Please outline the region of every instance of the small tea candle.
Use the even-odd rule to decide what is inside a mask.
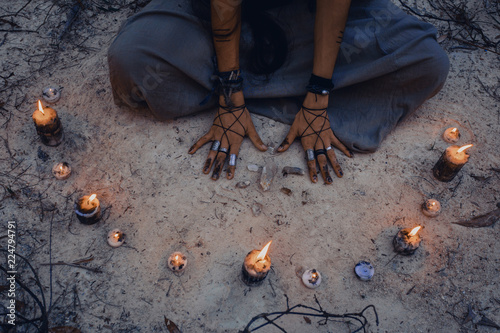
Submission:
[[[84,196],[79,199],[75,205],[75,212],[77,217],[81,223],[89,225],[97,223],[101,217],[101,210],[100,203],[95,194],[93,194],[88,196]]]
[[[54,175],[56,179],[60,180],[64,180],[68,178],[70,176],[71,172],[71,168],[68,163],[64,162],[60,162],[53,166],[52,170],[52,174]]]
[[[306,287],[313,289],[317,288],[321,283],[322,279],[320,272],[315,269],[309,269],[304,272],[302,276],[302,281]]]
[[[432,199],[427,199],[422,205],[422,210],[423,214],[429,217],[434,217],[438,216],[441,210],[441,206],[439,201],[431,198]]]
[[[421,226],[418,226],[412,229],[407,228],[400,230],[394,238],[393,241],[394,250],[398,253],[404,255],[411,255],[417,250],[420,245],[421,239],[417,232],[421,229]]]
[[[247,254],[247,255],[242,266],[242,279],[244,283],[250,286],[255,286],[261,284],[266,277],[271,267],[271,259],[267,253],[270,245],[273,242],[271,241],[261,250],[253,250]]]
[[[113,229],[108,233],[107,240],[108,244],[112,247],[117,247],[121,246],[124,242],[125,238],[125,234],[118,229]]]
[[[170,256],[168,260],[168,266],[172,271],[177,273],[182,271],[186,268],[187,262],[187,258],[183,253],[179,252],[175,252],[170,255]]]
[[[451,143],[457,143],[461,135],[459,130],[455,127],[450,127],[452,128],[447,128],[443,134],[443,138],[446,142]]]
[[[463,166],[468,162],[469,156],[466,151],[466,150],[474,145],[471,144],[460,147],[455,145],[448,147],[434,166],[432,170],[434,177],[440,181],[445,182],[451,182],[458,173]]]
[[[366,261],[360,261],[355,267],[354,269],[355,273],[359,279],[363,281],[367,281],[371,280],[374,274],[374,268],[372,264]]]
[[[60,89],[55,87],[50,86],[44,88],[42,94],[43,99],[48,103],[53,103],[57,102],[60,98]]]
[[[40,99],[38,102],[38,109],[33,113],[32,118],[34,122],[37,132],[43,144],[50,146],[55,146],[59,145],[62,141],[63,137],[63,130],[62,125],[56,111],[54,109],[47,107],[43,108]]]

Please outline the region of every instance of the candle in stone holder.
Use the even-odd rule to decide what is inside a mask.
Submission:
[[[183,271],[185,268],[187,264],[187,258],[183,253],[179,252],[173,252],[168,259],[168,266],[172,271],[177,273]]]
[[[64,180],[68,178],[70,176],[71,172],[71,168],[68,163],[64,162],[60,162],[53,166],[52,170],[52,174],[54,175],[56,179],[60,180]]]
[[[427,199],[422,205],[422,210],[423,214],[429,217],[434,217],[438,216],[441,210],[441,206],[439,201],[431,198],[432,199]]]
[[[101,217],[101,210],[100,203],[95,194],[93,194],[89,196],[84,196],[79,199],[75,204],[75,212],[77,217],[81,223],[89,225],[97,223]]]
[[[55,87],[50,86],[43,88],[42,96],[44,100],[48,103],[53,103],[57,102],[60,98],[60,89]]]
[[[44,108],[43,107],[40,100],[38,102],[38,109],[33,113],[32,118],[35,124],[36,129],[39,136],[43,144],[50,146],[55,146],[59,145],[62,141],[63,137],[63,130],[62,125],[56,111],[53,109],[48,107]]]
[[[443,134],[443,138],[446,142],[451,143],[457,143],[461,135],[459,130],[455,127],[451,127],[453,128],[447,128]]]
[[[270,245],[272,241],[268,242],[261,251],[257,250],[253,250],[247,254],[247,255],[242,266],[242,279],[244,283],[250,286],[255,286],[261,284],[266,277],[271,267],[271,260],[267,253]]]
[[[302,281],[306,287],[313,289],[317,288],[321,283],[322,279],[320,272],[315,269],[308,269],[303,273],[302,277]]]
[[[474,145],[470,144],[462,147],[455,145],[448,147],[434,166],[432,170],[434,175],[437,180],[444,182],[449,182],[454,179],[462,167],[468,162],[469,156],[466,151],[466,150]]]
[[[113,229],[108,233],[107,240],[108,244],[112,247],[117,247],[121,246],[124,242],[125,238],[125,234],[118,229]]]
[[[420,245],[421,239],[417,232],[421,229],[421,226],[418,226],[414,228],[406,228],[399,231],[393,240],[393,244],[395,252],[404,255],[411,255],[417,250]]]

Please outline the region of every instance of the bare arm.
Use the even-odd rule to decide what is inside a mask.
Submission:
[[[317,171],[318,165],[321,174],[326,184],[330,184],[333,180],[329,172],[327,163],[329,159],[337,177],[342,177],[343,173],[334,153],[332,146],[339,148],[346,156],[353,156],[348,150],[333,134],[327,112],[329,98],[328,94],[313,93],[308,91],[304,100],[303,106],[297,115],[286,138],[277,150],[281,152],[286,151],[296,138],[300,138],[303,147],[306,152],[310,177],[314,183],[318,180]],[[350,5],[350,0],[317,0],[314,36],[314,53],[312,73],[330,83],[334,69],[341,43]]]

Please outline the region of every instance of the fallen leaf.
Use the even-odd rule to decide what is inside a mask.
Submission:
[[[181,333],[181,332],[178,328],[175,323],[174,323],[170,320],[165,317],[167,316],[164,316],[165,323],[169,332],[170,333]]]
[[[492,211],[486,214],[481,215],[465,221],[452,222],[453,224],[457,224],[462,226],[476,228],[484,227],[488,227],[493,225],[500,219],[500,203],[498,203],[497,206],[499,208]]]
[[[311,320],[307,317],[305,316],[303,317],[305,321],[307,324],[311,324]]]

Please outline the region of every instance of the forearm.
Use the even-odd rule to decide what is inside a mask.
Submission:
[[[218,67],[219,72],[225,72],[239,69],[239,44],[241,29],[241,2],[232,0],[211,0],[211,20],[214,46],[217,59]]]
[[[340,48],[341,43],[350,5],[351,0],[316,0],[317,5],[315,22],[314,41],[313,74],[325,78],[331,78]]]

